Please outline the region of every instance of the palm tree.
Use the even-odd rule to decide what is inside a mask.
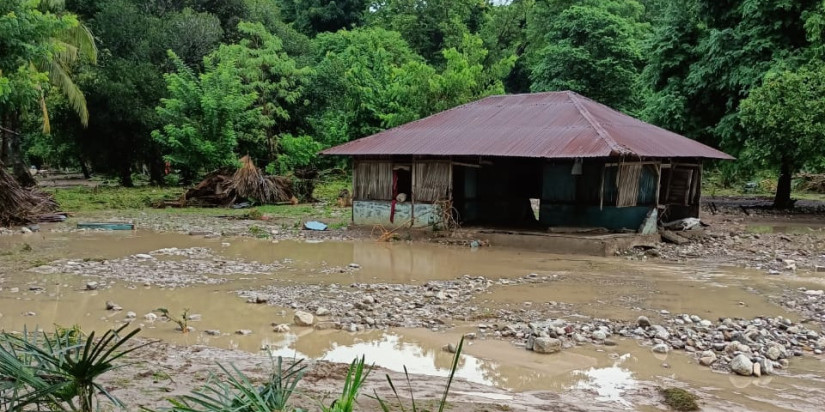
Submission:
[[[34,69],[40,72],[48,73],[49,81],[53,87],[65,96],[70,106],[79,116],[81,123],[85,128],[88,124],[89,116],[86,99],[83,93],[72,78],[72,68],[81,61],[97,63],[97,49],[91,29],[81,23],[74,26],[61,31],[47,40],[50,44],[53,52],[44,58],[29,62]],[[15,176],[22,186],[32,186],[36,184],[24,162],[20,146],[20,134],[11,133],[8,155],[13,167]],[[65,12],[65,0],[42,0],[37,7],[43,13],[61,14]],[[39,89],[40,96],[39,105],[42,113],[43,133],[50,133],[51,129],[45,90]],[[20,124],[19,120],[11,124]]]
[[[83,126],[87,126],[89,117],[85,96],[72,79],[72,67],[82,60],[95,64],[97,60],[97,49],[93,35],[90,29],[82,23],[60,32],[55,36],[49,39],[56,51],[47,59],[33,63],[40,72],[48,72],[50,83],[66,97],[71,107],[78,115]],[[43,0],[40,4],[41,11],[49,13],[61,13],[65,11],[65,0]],[[44,119],[44,132],[48,133],[50,129],[47,108],[45,102],[45,94],[41,93],[41,107]]]

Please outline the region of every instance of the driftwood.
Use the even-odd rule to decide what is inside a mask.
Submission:
[[[38,221],[39,216],[51,213],[57,210],[58,206],[50,194],[41,191],[36,188],[30,188],[22,187],[15,178],[6,171],[1,162],[0,165],[0,225],[5,225],[28,224]]]

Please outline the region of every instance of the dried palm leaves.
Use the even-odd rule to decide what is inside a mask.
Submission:
[[[0,225],[28,224],[37,220],[38,216],[52,212],[58,209],[58,205],[50,195],[34,188],[25,188],[20,185],[12,175],[8,174],[0,162]]]

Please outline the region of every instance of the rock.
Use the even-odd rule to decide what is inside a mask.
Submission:
[[[137,316],[135,312],[131,311],[130,311],[126,313],[126,318],[129,319],[133,319]]]
[[[651,323],[647,316],[639,316],[637,320],[637,325],[640,327],[645,328],[651,326]]]
[[[667,330],[667,329],[662,326],[658,325],[652,325],[651,327],[654,331],[654,337],[658,339],[664,340],[668,340],[670,338],[670,334]]]
[[[327,330],[334,329],[338,328],[338,325],[334,322],[328,321],[324,321],[326,322],[319,322],[315,324],[314,328],[317,330]]]
[[[774,361],[778,360],[781,356],[781,351],[778,347],[774,346],[771,346],[766,350],[765,355],[768,359]]]
[[[825,291],[821,290],[808,290],[804,292],[806,293],[804,294],[811,296],[823,296],[824,293],[825,295]]]
[[[111,301],[106,301],[105,305],[107,310],[115,311],[119,311],[122,310],[122,307]]]
[[[210,330],[205,330],[205,332],[207,335],[214,336],[219,336],[221,335],[221,331],[216,329],[208,329]]]
[[[156,314],[152,313],[148,313],[143,316],[144,320],[151,322],[152,322],[156,321],[158,317]]]
[[[668,353],[670,349],[667,344],[662,343],[658,343],[660,344],[657,344],[652,347],[652,351],[655,353],[666,354]]]
[[[700,326],[707,328],[711,327],[714,324],[709,320],[702,320],[699,322]]]
[[[761,367],[760,363],[756,362],[754,364],[753,362],[753,367],[752,371],[753,375],[757,377],[761,377],[762,373],[761,371]]]
[[[150,259],[154,259],[151,255],[147,254],[137,254],[133,256],[138,259],[148,260]]]
[[[745,376],[751,376],[754,371],[753,363],[747,356],[743,354],[739,354],[733,358],[729,365],[732,371],[740,375]]]
[[[374,297],[370,295],[368,295],[363,298],[362,303],[369,305],[371,305],[375,303],[376,302]]]
[[[559,352],[562,348],[562,343],[559,339],[546,337],[539,338],[535,338],[533,341],[533,351],[539,353],[546,353],[546,354]]]
[[[190,321],[201,321],[202,319],[202,314],[189,314],[188,316],[187,314],[187,319]]]
[[[825,266],[816,265],[814,269],[814,271],[818,273],[822,273],[825,272]]]
[[[761,368],[761,373],[764,375],[770,375],[774,373],[774,368],[773,363],[771,360],[765,359],[760,360]]]
[[[452,342],[444,347],[444,350],[450,353],[456,353],[457,349],[455,345]]]
[[[599,341],[603,341],[607,338],[606,333],[600,330],[599,330],[592,333],[592,338]]]
[[[32,230],[27,227],[22,227],[20,230],[21,233],[26,234],[31,234],[32,232]]]
[[[327,308],[323,307],[318,307],[314,314],[317,316],[326,316],[330,314],[330,312]]]
[[[252,334],[252,331],[248,329],[240,329],[242,330],[238,330],[235,332],[236,334],[244,336]]]
[[[32,316],[36,316],[36,313],[31,311],[24,313],[24,316],[30,317]]]
[[[309,313],[302,311],[296,311],[293,320],[294,324],[298,326],[312,326],[315,320],[313,315]]]
[[[360,269],[361,266],[359,264],[355,263],[351,263],[347,266],[350,268],[355,269]]]
[[[86,283],[86,290],[97,290],[99,287],[99,283],[95,281],[91,281]]]
[[[365,317],[363,322],[370,326],[374,326],[376,323],[375,319],[374,319],[371,317]]]
[[[279,333],[286,333],[290,332],[290,327],[286,324],[279,324],[274,327],[274,332]]]

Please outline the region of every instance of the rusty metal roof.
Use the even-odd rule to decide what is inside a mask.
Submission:
[[[374,156],[379,155],[492,156],[543,158],[610,157],[628,156],[652,158],[693,158],[734,159],[727,154],[685,137],[639,120],[570,91],[492,96],[325,150],[324,155]]]

